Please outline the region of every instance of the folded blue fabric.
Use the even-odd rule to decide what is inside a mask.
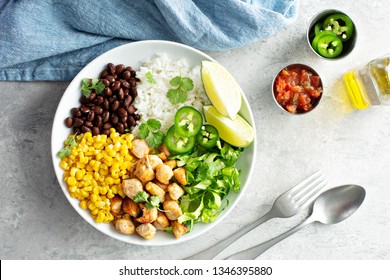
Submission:
[[[292,23],[297,18],[298,0],[191,0],[117,0],[103,1],[85,0],[81,1],[73,0],[1,0],[0,5],[0,80],[70,80],[91,60],[102,53],[114,47],[137,40],[167,40],[179,42],[207,51],[221,51],[239,47],[266,38]]]

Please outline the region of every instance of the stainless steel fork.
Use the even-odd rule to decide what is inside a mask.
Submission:
[[[246,226],[227,238],[213,246],[187,258],[188,260],[205,259],[212,259],[216,256],[232,243],[258,226],[272,218],[287,218],[297,214],[301,210],[310,205],[315,199],[319,193],[327,184],[322,172],[319,170],[302,182],[283,193],[276,199],[271,209],[264,215],[252,224]]]

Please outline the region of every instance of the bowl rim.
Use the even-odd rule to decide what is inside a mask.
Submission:
[[[278,70],[274,76],[272,83],[272,95],[275,102],[280,109],[287,114],[290,115],[298,116],[305,115],[313,111],[317,108],[321,101],[324,93],[324,86],[323,80],[321,76],[314,68],[309,65],[298,62],[293,62],[295,63],[291,63],[287,64]],[[297,66],[298,66],[310,70],[312,73],[320,78],[320,83],[322,90],[320,97],[318,98],[316,103],[311,110],[305,112],[293,113],[289,112],[276,100],[275,91],[275,83],[277,78],[283,69],[287,69],[292,67]]]
[[[358,36],[358,33],[354,19],[348,14],[341,10],[337,9],[326,9],[318,12],[310,19],[308,25],[307,24],[306,39],[309,46],[309,47],[315,55],[325,60],[332,61],[336,61],[345,58],[351,54],[354,51]],[[346,53],[343,54],[343,53],[338,56],[334,58],[327,58],[321,55],[316,51],[313,49],[310,38],[310,32],[315,24],[321,19],[328,15],[333,13],[340,13],[345,15],[348,16],[351,20],[353,24],[353,32],[349,49]]]

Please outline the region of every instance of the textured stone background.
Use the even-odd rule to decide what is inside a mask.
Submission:
[[[189,242],[167,247],[144,247],[127,244],[107,237],[84,222],[69,204],[62,192],[55,176],[50,155],[50,142],[52,121],[59,101],[69,82],[0,82],[0,124],[2,136],[0,140],[0,203],[0,259],[182,259],[207,247],[265,213],[279,194],[317,169],[323,169],[329,177],[329,187],[352,182],[366,187],[367,196],[363,206],[349,219],[336,225],[326,226],[319,224],[311,225],[265,252],[259,259],[390,259],[390,203],[389,169],[390,157],[390,108],[383,107],[357,112],[351,109],[341,82],[341,77],[344,72],[383,53],[390,44],[390,38],[383,34],[390,34],[389,14],[390,6],[386,0],[364,1],[316,1],[302,0],[297,22],[289,28],[266,40],[243,48],[219,53],[209,53],[229,70],[237,78],[250,102],[255,116],[258,137],[257,160],[254,173],[246,192],[232,214],[210,232]],[[275,105],[271,95],[271,82],[274,75],[282,66],[292,62],[308,63],[319,72],[325,83],[325,93],[320,107],[314,113],[301,117],[294,117],[283,114]],[[323,61],[312,53],[306,41],[306,27],[311,17],[319,11],[328,8],[341,9],[351,15],[358,27],[358,42],[354,53],[340,61]],[[271,238],[287,230],[306,217],[304,213],[293,218],[271,220],[256,230],[247,238],[229,248],[228,253]]]

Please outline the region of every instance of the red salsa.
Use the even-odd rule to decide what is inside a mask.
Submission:
[[[310,111],[318,104],[322,93],[322,84],[319,76],[303,65],[294,65],[290,67],[287,67],[280,71],[274,83],[274,92],[277,102],[286,110],[291,113],[302,113]]]

